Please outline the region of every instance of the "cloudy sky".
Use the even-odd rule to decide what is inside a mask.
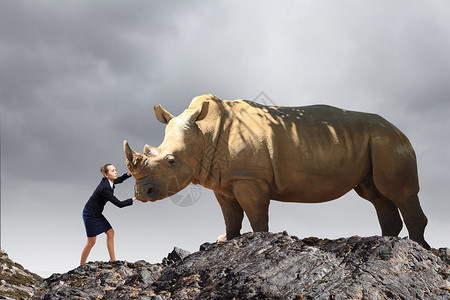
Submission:
[[[450,247],[449,155],[450,103],[450,8],[446,1],[352,1],[0,1],[1,213],[1,247],[16,261],[44,277],[56,272],[66,272],[78,265],[85,238],[81,213],[85,203],[101,179],[99,167],[106,162],[113,162],[121,174],[127,171],[122,145],[124,138],[139,152],[145,144],[157,146],[162,142],[164,127],[154,116],[153,106],[158,103],[175,115],[181,113],[195,96],[211,92],[223,99],[244,99],[296,106],[324,103],[347,109],[378,113],[400,128],[410,139],[417,153],[421,188],[419,195],[424,210],[429,219],[425,237],[432,247]],[[177,205],[174,198],[152,203],[140,203],[121,209],[108,203],[104,213],[116,230],[116,255],[119,260],[159,262],[176,246],[194,252],[204,242],[211,242],[225,230],[219,205],[209,190],[193,186],[181,192],[180,197],[189,200],[194,190],[200,197],[190,206]],[[374,208],[352,191],[338,200],[322,204],[287,204],[273,201],[270,210],[270,231],[277,232],[285,230],[300,237],[318,236],[324,238],[379,235],[380,231]],[[104,234],[98,238],[89,260],[108,260]],[[133,196],[134,178],[116,187],[116,195],[120,200]],[[243,232],[251,228],[245,218]],[[262,91],[268,97],[258,98]],[[400,236],[408,236],[405,228]]]

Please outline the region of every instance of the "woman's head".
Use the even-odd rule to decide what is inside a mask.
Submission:
[[[115,166],[111,164],[106,164],[100,168],[100,172],[102,173],[103,177],[110,179],[108,180],[113,180],[117,178],[117,172]]]

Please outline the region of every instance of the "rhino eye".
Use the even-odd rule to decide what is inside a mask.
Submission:
[[[166,159],[168,163],[169,167],[174,167],[175,163],[175,159],[173,155],[169,155],[165,157],[167,158]]]

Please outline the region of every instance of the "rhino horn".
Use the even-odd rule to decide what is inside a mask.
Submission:
[[[155,148],[146,144],[144,147],[143,152],[145,155],[152,156],[156,155],[158,151],[157,152],[157,148]]]
[[[127,141],[125,139],[124,144],[124,151],[128,162],[133,163],[134,161],[135,155],[136,157],[136,152],[132,150]]]

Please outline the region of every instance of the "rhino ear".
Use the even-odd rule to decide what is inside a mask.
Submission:
[[[174,116],[163,108],[162,107],[160,104],[158,104],[154,106],[154,107],[156,118],[161,122],[165,124],[167,124]]]
[[[189,120],[191,123],[202,120],[207,116],[209,108],[209,101],[206,101],[202,102],[201,106],[197,107],[194,111],[189,118]]]

